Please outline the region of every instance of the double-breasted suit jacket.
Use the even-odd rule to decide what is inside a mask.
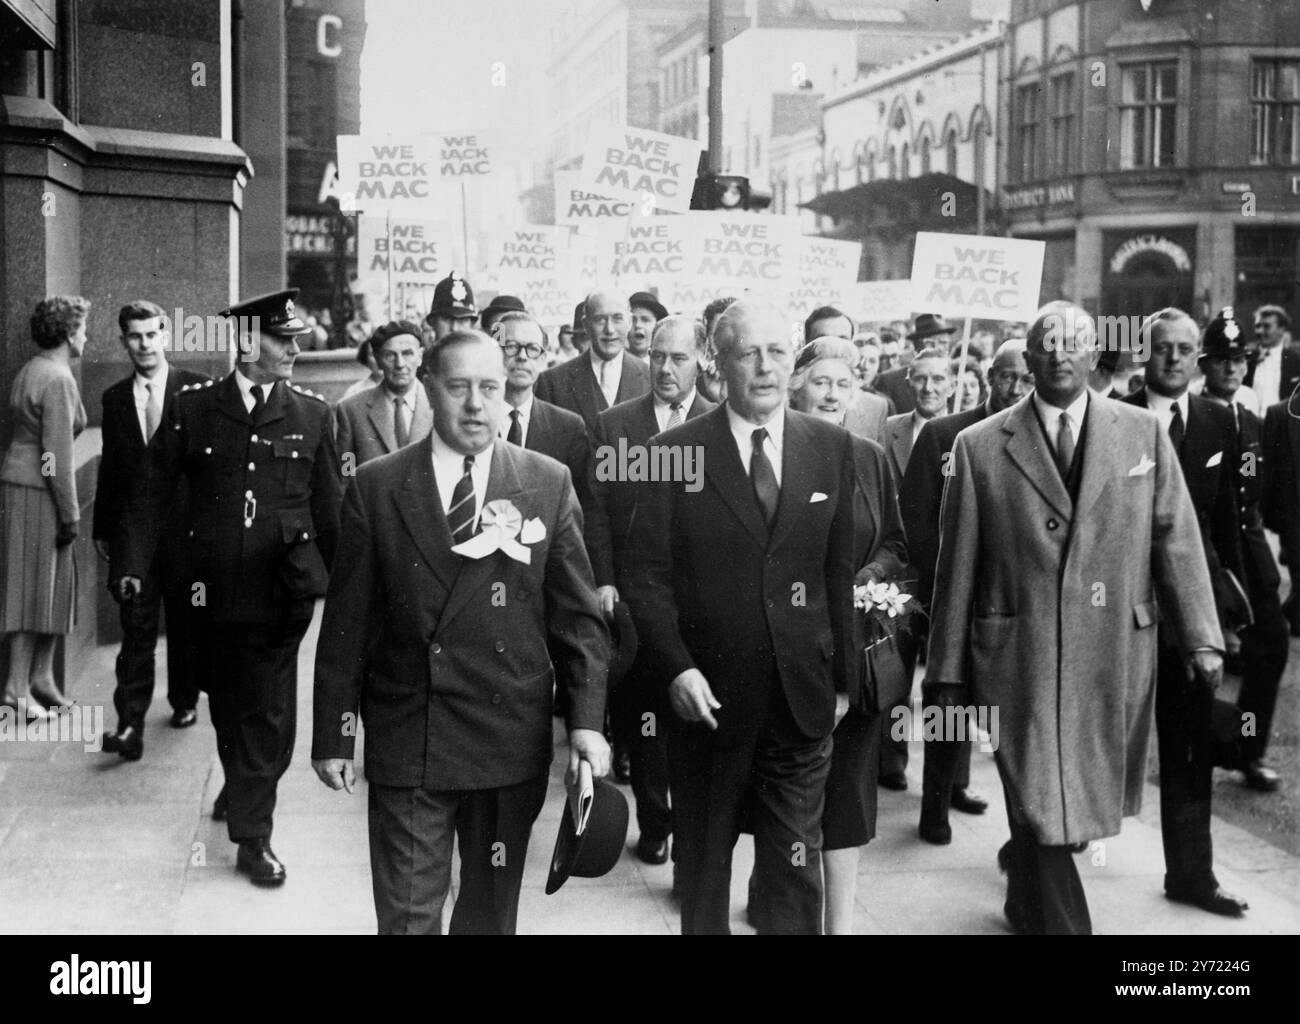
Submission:
[[[531,560],[526,565],[498,551],[476,560],[455,553],[432,469],[432,437],[361,467],[344,500],[341,543],[324,612],[315,668],[313,758],[351,758],[356,731],[347,727],[358,711],[366,728],[366,777],[380,785],[446,790],[486,789],[516,784],[546,772],[552,757],[553,683],[566,690],[569,728],[603,729],[609,639],[600,613],[579,523],[580,511],[566,468],[549,458],[500,441],[493,446],[485,503],[508,499],[526,519],[539,518],[546,535],[528,546]],[[556,658],[553,672],[548,640]]]
[[[537,398],[578,414],[582,419],[589,435],[595,436],[597,416],[609,406],[592,366],[589,352],[584,352],[577,357],[543,372],[538,378],[534,393]],[[647,393],[651,386],[650,371],[644,363],[624,351],[622,355],[622,370],[615,405],[637,398]]]
[[[336,427],[335,445],[341,459],[352,453],[354,464],[358,466],[398,449],[395,428],[394,396],[381,384],[343,399],[335,409]],[[423,387],[416,382],[409,393],[415,406],[408,427],[408,444],[418,442],[428,435],[433,425],[432,411]]]
[[[970,701],[999,709],[1000,735],[996,757],[1013,805],[1020,809],[1040,844],[1059,846],[1117,834],[1123,815],[1137,813],[1145,780],[1147,745],[1153,715],[1157,620],[1163,619],[1184,650],[1223,647],[1196,517],[1171,441],[1152,412],[1089,396],[1077,500],[1072,502],[1030,398],[965,429],[957,436],[943,500],[926,684],[959,684]]]

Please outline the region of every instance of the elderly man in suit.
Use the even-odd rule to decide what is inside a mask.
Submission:
[[[715,406],[695,390],[705,339],[704,325],[693,318],[677,315],[660,320],[651,337],[650,363],[654,379],[651,393],[605,410],[598,416],[596,439],[598,457],[613,458],[621,441],[630,447],[649,445],[651,437],[712,410]],[[641,653],[611,697],[611,718],[617,750],[627,750],[639,830],[636,854],[644,863],[661,864],[668,858],[671,828],[667,744],[659,729],[645,730],[645,713],[660,721],[667,710],[661,686]],[[609,566],[597,568],[597,581],[612,571],[615,581],[626,572],[635,521],[636,486],[630,482],[596,479],[597,518],[606,522],[611,543]]]
[[[590,347],[583,358],[576,358],[545,371],[538,379],[535,390],[538,398],[578,414],[589,432],[594,437],[597,415],[609,407],[644,395],[650,388],[650,372],[643,363],[627,354],[626,341],[631,319],[631,311],[627,299],[610,291],[597,291],[589,295],[584,303],[584,332]]]
[[[197,722],[198,666],[190,640],[190,592],[178,569],[182,544],[179,525],[183,520],[187,488],[178,487],[167,529],[136,595],[119,603],[123,641],[115,663],[116,686],[112,700],[119,720],[116,731],[105,738],[103,750],[134,761],[143,755],[144,718],[153,699],[160,611],[165,609],[167,628],[167,692],[174,728],[188,728]],[[123,305],[118,317],[122,343],[133,365],[132,375],[108,388],[103,397],[102,452],[95,494],[93,537],[101,557],[112,562],[112,541],[126,514],[132,487],[140,486],[148,469],[150,447],[180,388],[208,382],[208,376],[170,365],[165,354],[170,341],[165,312],[156,303],[140,300]]]
[[[666,687],[673,714],[666,716],[683,934],[728,933],[731,854],[741,827],[742,806],[749,809],[755,840],[755,872],[765,911],[758,925],[764,932],[818,933],[821,915],[821,823],[833,728],[848,707],[848,693],[858,657],[852,645],[853,520],[851,438],[846,431],[785,407],[794,354],[787,320],[775,307],[742,299],[721,315],[714,330],[718,366],[727,386],[726,405],[655,437],[655,445],[691,447],[702,458],[703,478],[695,488],[667,480],[646,485],[640,497],[624,583],[650,672]]]
[[[426,396],[416,377],[423,349],[418,325],[407,321],[392,321],[378,328],[370,338],[370,345],[383,376],[379,385],[344,399],[336,408],[336,447],[342,460],[352,459],[351,469],[410,444],[423,440],[432,428],[432,413]]]
[[[1222,678],[1222,644],[1195,512],[1167,432],[1152,413],[1092,395],[1086,384],[1096,353],[1096,328],[1089,314],[1063,302],[1042,309],[1027,334],[1027,359],[1037,387],[1030,397],[961,431],[953,445],[952,472],[945,485],[926,681],[927,700],[942,707],[988,706],[1001,709],[996,761],[1005,791],[1011,837],[997,858],[1008,875],[1006,915],[1015,930],[1031,933],[1091,933],[1091,921],[1071,847],[1119,833],[1122,817],[1140,809],[1153,707],[1157,621],[1163,618],[1176,636],[1187,668],[1208,688]],[[1098,637],[1106,639],[1107,658],[1096,657]]]
[[[499,345],[480,331],[454,331],[438,340],[425,355],[423,379],[434,414],[434,429],[424,441],[360,469],[345,498],[340,547],[324,612],[316,669],[312,766],[327,787],[353,790],[357,710],[365,727],[373,890],[380,933],[438,934],[451,876],[453,841],[459,844],[462,875],[450,932],[507,934],[515,932],[520,884],[531,828],[544,802],[552,753],[551,710],[554,685],[568,693],[569,773],[585,758],[597,777],[609,772],[609,751],[602,732],[609,644],[581,535],[580,512],[568,471],[552,459],[499,440],[507,373]]]
[[[962,430],[1013,405],[1033,388],[1033,379],[1026,364],[1024,339],[1012,339],[1003,343],[995,354],[989,376],[990,384],[988,400],[973,409],[927,421],[919,434],[899,490],[899,503],[917,582],[915,595],[928,610],[933,603],[935,566],[938,554],[941,499],[955,439]],[[971,741],[948,738],[935,740],[925,738],[922,801],[918,831],[922,839],[940,845],[951,843],[952,833],[948,820],[949,806],[969,814],[982,814],[988,806],[984,799],[968,791],[970,771]]]
[[[901,365],[880,374],[876,381],[876,389],[891,400],[899,414],[911,412],[916,406],[916,393],[909,374],[910,363],[915,360],[909,358],[905,350],[900,350]],[[941,315],[926,313],[918,316],[912,331],[906,334],[906,341],[912,352],[919,352],[935,346],[945,352],[956,328],[947,324]]]
[[[1154,412],[1174,447],[1198,519],[1206,563],[1216,593],[1224,594],[1225,573],[1231,572],[1239,589],[1245,579],[1235,487],[1235,467],[1240,464],[1233,417],[1227,408],[1188,392],[1200,352],[1200,332],[1193,318],[1179,309],[1165,308],[1146,318],[1140,333],[1150,350],[1144,387],[1122,401]],[[1211,814],[1212,770],[1210,727],[1213,693],[1185,673],[1185,658],[1177,632],[1162,624],[1157,670],[1156,720],[1160,762],[1161,820],[1166,866],[1165,889],[1169,899],[1192,904],[1214,913],[1240,917],[1248,905],[1219,887],[1212,868]],[[1220,614],[1228,628],[1243,628],[1245,620],[1232,620],[1226,605]]]

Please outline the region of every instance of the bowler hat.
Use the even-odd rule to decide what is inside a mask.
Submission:
[[[954,326],[949,326],[941,315],[928,313],[922,313],[915,320],[913,331],[905,335],[909,341],[917,341],[943,334],[952,334],[958,329]]]
[[[612,691],[624,678],[635,660],[638,646],[638,637],[628,605],[624,602],[619,601],[614,604],[611,632],[614,646],[610,663],[607,688]]]
[[[545,890],[548,896],[560,889],[569,877],[597,878],[607,874],[618,861],[623,851],[628,829],[629,811],[626,798],[616,786],[604,779],[593,779],[593,798],[585,829],[580,836],[577,831],[572,810],[567,804],[561,820]]]
[[[233,318],[257,318],[259,332],[280,337],[294,337],[309,333],[311,329],[296,313],[295,301],[300,289],[290,288],[241,301],[221,311],[218,316]]]
[[[455,271],[453,271],[436,285],[433,299],[427,321],[438,315],[454,317],[477,315],[478,311],[475,305],[473,293],[468,281]]]
[[[1233,306],[1224,306],[1205,327],[1202,334],[1202,350],[1200,358],[1243,358],[1249,355],[1249,345],[1250,337],[1235,317]]]
[[[629,296],[629,307],[634,308],[640,307],[649,310],[654,316],[656,321],[661,320],[668,316],[668,310],[657,299],[654,295],[648,292],[642,291]]]
[[[519,298],[511,295],[497,294],[482,311],[482,317],[486,318],[491,314],[503,314],[507,312],[527,312],[526,306]]]

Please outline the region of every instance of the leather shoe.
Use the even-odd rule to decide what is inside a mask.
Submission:
[[[631,779],[631,767],[630,754],[625,750],[620,748],[615,750],[613,758],[613,773],[618,783],[627,784]]]
[[[906,791],[908,787],[907,777],[903,771],[892,771],[894,772],[881,773],[878,780],[880,786],[887,789],[895,791]]]
[[[119,754],[124,760],[133,761],[141,759],[143,752],[143,740],[141,732],[133,726],[129,725],[119,729],[116,733],[106,735],[103,740],[102,749],[106,752]]]
[[[239,872],[248,875],[253,884],[266,887],[279,886],[286,880],[286,869],[271,850],[268,839],[260,838],[239,843],[236,866]]]
[[[1194,905],[1210,913],[1233,917],[1241,917],[1248,908],[1247,902],[1225,891],[1216,884],[1209,887],[1198,889],[1167,888],[1166,893],[1167,898],[1172,901]]]
[[[918,831],[920,838],[929,843],[936,845],[949,845],[952,840],[952,832],[950,824],[946,821],[933,821],[922,817],[919,824]]]
[[[1244,781],[1247,787],[1256,790],[1266,792],[1272,792],[1277,790],[1279,786],[1279,777],[1277,772],[1262,761],[1258,759],[1247,763],[1243,769]]]
[[[225,821],[227,817],[228,807],[228,797],[224,784],[221,790],[215,799],[211,814],[212,821]]]
[[[173,714],[171,720],[172,727],[180,729],[190,727],[196,724],[198,720],[196,709],[186,709],[176,710]]]
[[[635,848],[635,854],[642,862],[653,865],[660,865],[667,862],[669,854],[669,841],[667,837],[661,840],[651,840],[643,835],[639,838]]]
[[[951,792],[950,804],[953,809],[971,815],[981,815],[988,809],[988,801],[964,787],[954,787]]]

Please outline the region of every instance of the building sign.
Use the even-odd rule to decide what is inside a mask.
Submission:
[[[1188,272],[1193,267],[1186,248],[1162,234],[1142,234],[1128,239],[1120,244],[1113,254],[1109,262],[1109,271],[1114,274],[1123,273],[1131,260],[1135,257],[1145,253],[1160,253],[1169,258],[1177,271]]]
[[[310,214],[288,214],[285,219],[285,246],[287,256],[335,257],[335,246],[334,217],[330,215]],[[355,255],[354,239],[349,238],[346,250],[348,256]]]
[[[1226,194],[1241,194],[1252,191],[1250,182],[1236,181],[1226,181],[1221,184],[1221,191]]]
[[[1196,254],[1196,227],[1141,228],[1102,231],[1102,293],[1100,297],[1100,312],[1106,315],[1130,317],[1143,316],[1168,305],[1192,312],[1194,302],[1193,271]]]
[[[1074,182],[1062,182],[1041,186],[1012,189],[1004,189],[1002,195],[1002,208],[1007,211],[1040,208],[1046,206],[1075,202]]]

